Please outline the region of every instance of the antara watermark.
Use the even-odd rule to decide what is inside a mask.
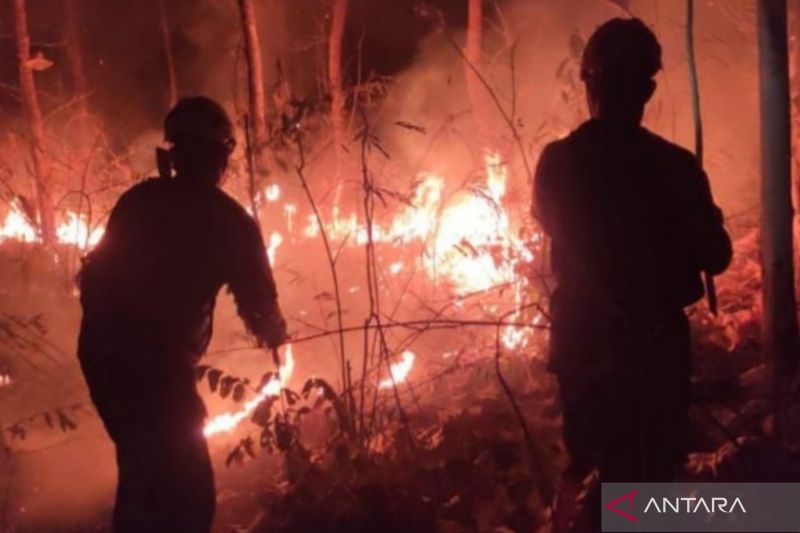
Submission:
[[[653,510],[657,513],[661,514],[670,512],[675,513],[696,513],[699,511],[704,511],[708,513],[733,513],[737,508],[743,513],[747,512],[741,500],[737,496],[731,503],[726,497],[713,497],[708,499],[704,498],[690,497],[661,498],[661,506],[656,498],[651,497],[648,502],[644,510],[644,514]]]

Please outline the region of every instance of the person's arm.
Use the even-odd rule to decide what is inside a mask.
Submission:
[[[689,195],[686,200],[689,218],[690,230],[696,237],[694,241],[695,253],[701,269],[711,275],[717,275],[723,272],[728,266],[732,258],[732,245],[731,240],[724,226],[724,221],[722,211],[714,202],[708,178],[705,172],[696,163],[692,165]]]
[[[262,343],[271,348],[277,348],[287,339],[286,324],[279,307],[276,286],[269,263],[265,246],[256,223],[248,217],[242,228],[235,233],[230,260],[228,285],[234,296],[238,313],[251,333]]]
[[[546,233],[551,236],[554,228],[553,218],[554,204],[552,196],[552,184],[554,169],[554,150],[552,145],[548,145],[543,151],[538,161],[534,177],[533,198],[531,209],[532,216],[537,219]]]

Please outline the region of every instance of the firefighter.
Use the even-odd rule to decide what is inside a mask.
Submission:
[[[553,273],[558,284],[551,301],[550,369],[558,379],[563,413],[563,437],[571,459],[563,487],[597,469],[601,481],[667,481],[672,479],[687,454],[690,363],[690,335],[684,308],[703,297],[702,271],[712,276],[725,271],[732,257],[731,241],[724,228],[721,210],[714,204],[707,177],[692,153],[641,127],[645,106],[656,89],[655,75],[661,68],[661,48],[653,32],[639,19],[614,19],[600,26],[587,42],[582,58],[581,72],[591,118],[562,140],[549,144],[541,154],[535,177],[533,210],[551,240]],[[588,510],[596,522],[600,510],[596,492]]]
[[[276,349],[286,338],[286,327],[279,308],[275,284],[259,228],[243,207],[219,188],[235,144],[232,124],[223,108],[208,98],[200,96],[182,99],[165,118],[165,140],[172,144],[169,154],[175,175],[170,171],[137,184],[123,194],[111,212],[104,237],[86,259],[79,275],[83,313],[78,349],[80,362],[94,403],[115,446],[118,466],[118,485],[113,520],[115,532],[209,532],[215,508],[215,489],[208,449],[202,431],[206,411],[195,387],[194,366],[209,344],[216,295],[224,284],[233,292],[238,312],[250,332],[265,346]]]

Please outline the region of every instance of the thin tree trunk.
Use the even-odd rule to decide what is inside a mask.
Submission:
[[[170,110],[177,102],[178,96],[177,82],[172,45],[171,34],[166,9],[164,4],[164,0],[156,0],[159,16],[159,20],[162,36],[169,89],[169,106]]]
[[[800,0],[792,0],[789,4],[790,32],[789,62],[790,66],[790,92],[792,119],[791,123],[792,141],[793,198],[795,209],[794,227],[795,255],[800,251],[800,219],[796,210],[800,204],[800,153],[797,152],[800,148]],[[798,283],[798,272],[795,272],[795,282]]]
[[[702,166],[704,153],[702,116],[700,102],[699,79],[696,65],[694,39],[694,0],[687,0],[686,7],[686,50],[688,63],[694,128],[695,152],[698,162]],[[717,315],[717,295],[714,277],[707,273],[703,275],[709,308],[713,315]]]
[[[762,191],[761,248],[763,279],[763,337],[765,353],[772,366],[776,404],[776,429],[780,438],[783,432],[782,415],[784,410],[779,401],[786,378],[794,374],[798,358],[798,330],[794,280],[791,189],[791,144],[787,30],[787,12],[785,0],[758,0],[758,37],[760,68]]]
[[[328,80],[331,97],[331,118],[333,125],[335,146],[338,160],[339,152],[346,141],[346,125],[344,114],[345,101],[342,84],[342,44],[347,12],[348,0],[333,0],[332,9],[332,19],[328,43]]]
[[[483,0],[468,0],[468,18],[466,42],[464,53],[467,61],[464,65],[467,89],[474,117],[478,124],[485,125],[484,121],[487,117],[485,106],[484,89],[475,71],[471,68],[470,63],[476,70],[481,71],[482,61],[482,32]]]
[[[88,85],[85,74],[82,55],[82,49],[80,41],[80,22],[79,20],[77,0],[64,0],[65,30],[66,53],[71,75],[73,90],[73,94],[80,112],[85,114],[88,109]]]
[[[29,65],[30,55],[30,39],[28,31],[27,17],[25,0],[13,0],[15,32],[18,52],[19,71],[22,101],[28,123],[31,154],[33,160],[40,221],[40,229],[43,240],[46,245],[51,245],[55,243],[55,223],[54,208],[50,188],[49,165],[44,151],[45,135],[41,110],[39,105],[33,71]]]
[[[244,36],[244,48],[246,59],[248,78],[249,110],[249,122],[254,154],[258,163],[260,160],[260,156],[267,139],[266,122],[266,112],[260,41],[256,23],[256,16],[252,0],[239,0],[242,28]]]

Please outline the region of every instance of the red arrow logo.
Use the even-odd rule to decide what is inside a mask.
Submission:
[[[637,493],[637,489],[630,492],[606,504],[606,508],[619,515],[633,522],[638,522],[637,517],[630,513],[617,508],[616,505],[623,501],[628,500],[629,502],[630,511],[634,511],[634,497]]]

